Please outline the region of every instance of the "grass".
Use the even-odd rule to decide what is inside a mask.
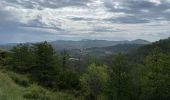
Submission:
[[[0,100],[26,100],[22,97],[24,90],[25,92],[25,89],[21,87],[16,84],[15,83],[8,75],[1,72],[0,73]]]
[[[16,79],[15,76],[17,76],[17,80],[18,80],[20,76],[22,81],[23,80],[23,76],[21,75],[15,75],[14,73],[12,74],[13,76],[7,72],[8,73],[4,72],[1,72],[0,70],[0,100],[82,100],[79,98],[77,98],[70,92],[63,91],[53,92],[43,88],[42,87],[35,84],[31,84],[27,87],[23,87],[22,85],[16,83]]]

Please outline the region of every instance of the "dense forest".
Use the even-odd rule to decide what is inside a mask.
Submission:
[[[94,55],[79,56],[78,58],[71,58],[69,53],[66,49],[61,52],[56,52],[52,46],[47,42],[37,43],[29,45],[27,44],[19,44],[13,48],[9,51],[0,50],[0,100],[170,100],[170,38],[158,41],[153,43],[140,46],[139,48],[127,53],[118,52],[101,58],[101,57],[96,58]],[[126,45],[124,51],[126,51],[126,47],[129,45]]]

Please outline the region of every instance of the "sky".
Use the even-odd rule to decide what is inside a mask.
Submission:
[[[126,40],[143,39],[151,41],[155,41],[166,38],[170,36],[170,0],[0,0],[0,43],[7,43],[30,42],[34,42],[48,40],[48,41],[59,40],[72,40],[91,39],[114,40],[114,41],[121,40]]]

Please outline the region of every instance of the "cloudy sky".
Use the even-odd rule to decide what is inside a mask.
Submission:
[[[92,39],[96,39],[119,40],[131,40],[140,38],[141,39],[145,39],[151,41],[155,41],[160,39],[170,37],[170,0],[0,0],[0,43],[25,42],[31,42],[47,40],[69,40]]]

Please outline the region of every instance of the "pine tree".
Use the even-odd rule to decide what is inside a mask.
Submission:
[[[27,73],[29,72],[32,65],[33,58],[31,50],[29,47],[29,45],[25,44],[20,44],[18,45],[11,50],[12,54],[12,58],[10,62],[11,62],[12,68],[14,70],[20,73]]]
[[[33,47],[35,59],[35,66],[32,68],[32,72],[33,78],[34,79],[39,82],[39,83],[48,87],[53,87],[54,84],[54,87],[57,83],[56,82],[58,75],[57,77],[58,72],[58,68],[56,64],[55,55],[55,53],[51,45],[50,45],[46,42],[43,43],[35,44]]]
[[[62,53],[62,67],[64,68],[69,67],[67,65],[69,57],[69,55],[67,51],[65,49]]]

